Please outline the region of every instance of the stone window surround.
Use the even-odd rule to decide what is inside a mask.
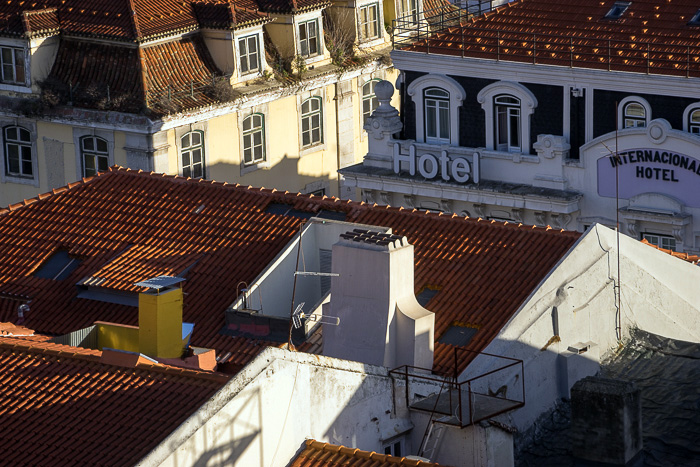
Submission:
[[[618,129],[625,129],[624,123],[625,119],[624,110],[627,105],[634,102],[640,104],[644,108],[645,112],[645,126],[648,127],[650,122],[652,119],[651,111],[651,107],[649,103],[643,98],[639,96],[628,96],[621,100],[618,105],[617,112],[617,121]]]
[[[326,98],[325,87],[297,94],[297,107],[299,156],[301,157],[307,154],[325,150],[327,146],[328,137],[326,121],[327,111],[328,112]],[[316,97],[320,98],[321,104],[321,120],[322,142],[308,146],[303,146],[302,127],[302,104],[311,97]]]
[[[28,41],[19,39],[5,38],[1,39],[0,46],[15,48],[22,48],[24,51],[25,75],[25,81],[24,85],[18,84],[0,83],[0,91],[9,91],[23,93],[31,93],[31,56]]]
[[[689,132],[690,131],[689,126],[689,120],[691,112],[695,111],[696,110],[700,110],[700,102],[696,102],[686,107],[683,114],[683,131]]]
[[[36,186],[39,187],[38,159],[37,152],[37,132],[36,123],[18,118],[2,118],[0,121],[0,154],[2,157],[2,173],[1,181],[4,183],[13,183]],[[11,126],[22,127],[30,132],[33,177],[25,177],[10,175],[6,174],[5,145],[4,129]]]
[[[107,141],[108,149],[108,166],[112,166],[115,164],[114,157],[115,142],[114,131],[106,130],[100,130],[93,128],[77,128],[73,127],[73,143],[75,148],[76,158],[76,174],[78,181],[84,177],[83,172],[82,147],[81,142],[82,137],[87,136],[94,136],[99,137]]]
[[[416,139],[418,142],[425,143],[425,127],[424,90],[431,87],[435,87],[443,89],[450,93],[450,145],[459,146],[459,109],[466,96],[465,91],[457,81],[445,75],[429,74],[421,77],[410,83],[407,89],[407,93],[412,99],[415,105],[416,113]]]
[[[323,22],[321,15],[321,9],[307,13],[293,16],[294,39],[295,49],[295,55],[301,55],[301,48],[299,33],[299,24],[315,20],[316,21],[318,46],[318,53],[315,55],[304,57],[306,64],[311,64],[325,59],[324,35]]]
[[[269,130],[269,118],[270,114],[267,104],[262,104],[239,112],[237,121],[239,136],[239,143],[240,175],[242,176],[260,169],[268,168],[271,166],[269,156]],[[258,114],[263,116],[264,120],[263,124],[265,129],[263,142],[265,151],[265,157],[263,161],[246,165],[244,164],[243,159],[244,150],[243,145],[243,120],[254,114]]]
[[[241,30],[234,33],[233,38],[236,76],[239,83],[259,78],[267,66],[265,55],[262,27]],[[251,36],[257,36],[259,64],[259,69],[252,72],[241,73],[239,46],[238,40]]]
[[[205,179],[209,176],[208,171],[208,150],[209,146],[208,141],[207,121],[199,122],[185,125],[175,128],[175,145],[177,149],[177,159],[178,175],[182,176],[183,172],[181,150],[182,152],[181,143],[182,137],[188,133],[195,131],[202,131],[203,165],[203,178]]]
[[[520,100],[521,150],[523,154],[529,154],[531,146],[530,135],[530,118],[538,104],[537,100],[533,93],[523,85],[519,83],[504,81],[499,81],[485,87],[478,93],[477,98],[485,113],[485,127],[486,149],[496,151],[495,140],[495,106],[494,98],[499,95],[512,95]]]

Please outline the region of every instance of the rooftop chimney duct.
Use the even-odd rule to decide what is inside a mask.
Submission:
[[[152,357],[161,358],[176,358],[182,356],[184,350],[183,343],[183,327],[182,316],[183,294],[178,284],[184,279],[176,277],[162,276],[135,284],[149,289],[139,294],[139,352]]]
[[[324,355],[394,368],[403,365],[409,365],[431,369],[433,361],[434,329],[435,314],[423,308],[417,301],[414,294],[414,248],[405,237],[358,229],[341,235],[341,240],[332,247],[332,272],[340,275],[332,278],[330,303],[324,306],[324,314],[340,317],[340,326],[324,326]]]

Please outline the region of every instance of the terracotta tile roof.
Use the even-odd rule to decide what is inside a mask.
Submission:
[[[295,459],[290,467],[426,467],[439,466],[440,464],[404,458],[373,452],[362,451],[358,449],[329,444],[316,441],[312,439],[308,439],[304,449]]]
[[[35,35],[53,34],[61,31],[67,34],[136,42],[182,33],[204,27],[214,27],[235,29],[269,21],[268,15],[259,12],[252,0],[200,0],[196,2],[184,2],[180,0],[70,0],[45,0],[41,3],[28,3],[22,0],[8,0],[0,5],[0,35],[9,35],[20,36],[24,34]],[[221,21],[222,15],[227,9],[232,13],[228,20]]]
[[[656,0],[635,0],[618,20],[604,18],[613,5],[614,0],[517,0],[466,22],[466,17],[462,19],[462,26],[452,27],[453,23],[446,23],[447,28],[429,39],[398,46],[409,50],[486,59],[497,59],[543,65],[553,65],[644,73],[700,77],[700,27],[687,25],[698,10],[698,3],[691,0],[660,1]]]
[[[700,265],[700,255],[695,255],[681,252],[677,252],[669,249],[665,249],[653,244],[649,243],[647,239],[642,239],[641,242],[651,247],[675,257],[696,265]]]
[[[81,107],[119,110],[129,112],[141,112],[147,107],[158,115],[166,104],[171,111],[201,107],[218,101],[207,92],[214,76],[219,76],[223,73],[217,68],[201,36],[195,35],[189,37],[139,48],[62,38],[50,77],[53,82],[61,83],[64,100],[69,100],[69,86],[72,86],[72,102]]]
[[[102,363],[101,352],[56,344],[31,342],[20,339],[0,338],[0,438],[4,441],[0,446],[1,464],[43,466],[68,465],[133,465],[152,449],[226,383],[226,376],[149,364],[139,364],[133,369]]]
[[[436,313],[436,341],[456,322],[470,323],[480,329],[467,348],[481,351],[496,335],[541,280],[579,237],[579,233],[379,206],[226,184],[115,168],[106,173],[0,211],[0,321],[15,321],[18,301],[13,297],[31,298],[30,311],[25,314],[25,325],[44,333],[62,334],[89,326],[97,320],[137,325],[137,308],[76,297],[76,284],[86,278],[109,274],[110,287],[129,291],[132,284],[150,277],[151,273],[190,267],[185,275],[183,320],[195,323],[192,345],[217,349],[218,355],[234,372],[256,355],[269,342],[218,334],[225,325],[225,309],[236,300],[236,286],[241,280],[251,283],[297,232],[299,218],[264,212],[270,203],[286,203],[301,211],[317,213],[321,210],[344,212],[347,221],[391,227],[394,234],[405,236],[415,247],[415,285],[417,293],[427,284],[441,289],[426,306]],[[82,261],[65,280],[43,279],[32,274],[59,248]],[[435,370],[447,371],[453,363],[450,346],[436,343]],[[159,258],[144,269],[135,252]],[[182,252],[182,258],[171,256],[174,251]]]
[[[294,14],[314,10],[316,10],[330,6],[332,4],[331,0],[256,0],[261,10],[271,13],[279,13]]]

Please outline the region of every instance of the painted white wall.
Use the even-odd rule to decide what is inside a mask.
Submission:
[[[615,231],[596,224],[586,233],[550,273],[484,352],[522,359],[524,364],[526,402],[524,407],[501,417],[505,421],[522,429],[526,428],[544,411],[548,409],[561,397],[568,397],[570,388],[579,379],[599,370],[599,358],[618,347],[614,285],[617,280],[617,252]],[[623,340],[633,326],[674,339],[700,342],[700,268],[620,234],[621,323]],[[489,388],[495,392],[503,382],[509,384],[509,391],[518,391],[519,381],[503,381],[495,377],[489,379]],[[483,358],[474,362],[460,379],[484,370],[487,363]],[[566,349],[580,343],[594,345],[586,353],[573,355]],[[555,334],[552,313],[553,307],[557,308],[559,341],[548,344]]]

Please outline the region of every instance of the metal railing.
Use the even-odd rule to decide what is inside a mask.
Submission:
[[[442,377],[432,374],[429,369],[406,365],[390,370],[390,376],[405,380],[405,395],[407,407],[431,413],[431,422],[435,415],[442,415],[434,421],[463,427],[468,426],[525,405],[524,365],[522,360],[459,348],[455,348],[455,368],[458,368],[458,352],[464,352],[504,360],[508,363],[486,372],[461,381],[454,377]],[[507,380],[520,388],[520,397],[510,398],[478,389],[479,386],[489,387],[485,379],[489,377],[500,382]],[[432,395],[419,397],[411,403],[411,384],[423,387],[427,384],[441,389]],[[518,376],[511,377],[503,372],[510,370],[515,372]]]
[[[488,22],[470,23],[469,20],[476,14],[467,9],[447,6],[436,10],[425,11],[418,21],[401,18],[395,20],[394,49],[436,54],[540,64],[605,70],[691,77],[700,77],[700,43],[690,45],[677,42],[670,42],[579,37],[571,35],[536,33],[534,27],[522,27],[523,31],[506,31],[491,27]]]

